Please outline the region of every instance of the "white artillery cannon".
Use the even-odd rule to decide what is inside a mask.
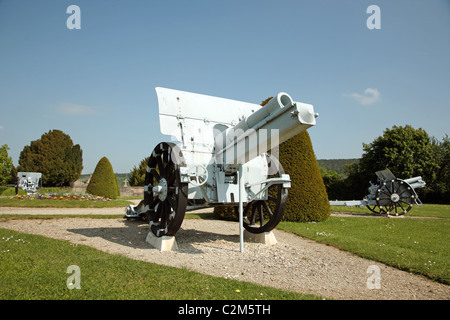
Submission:
[[[154,149],[149,159],[145,179],[144,199],[136,206],[131,205],[126,210],[125,218],[143,217],[149,220],[151,230],[157,237],[175,235],[182,223],[186,211],[205,207],[222,206],[240,206],[244,228],[253,233],[269,232],[280,222],[285,210],[290,179],[289,175],[284,173],[283,169],[276,157],[267,153],[278,145],[316,124],[313,105],[293,101],[287,93],[280,93],[273,98],[263,107],[255,104],[164,88],[156,88],[159,106],[159,113],[161,133],[172,136],[173,142],[161,142]]]
[[[383,214],[388,216],[393,215],[397,216],[405,214],[410,211],[414,204],[421,206],[423,205],[414,189],[425,187],[426,183],[423,181],[421,176],[405,179],[396,178],[394,174],[388,169],[385,170],[377,171],[376,173],[378,180],[377,184],[370,183],[370,187],[368,188],[369,194],[365,196],[363,200],[341,201],[330,201],[330,205],[345,206],[358,206],[362,207],[367,206],[368,209],[377,214]]]
[[[18,172],[16,180],[16,196],[18,192],[18,189],[21,189],[30,194],[36,193],[38,189],[42,187],[42,173],[36,172]]]

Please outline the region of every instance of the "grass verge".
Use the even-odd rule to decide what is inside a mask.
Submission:
[[[51,239],[42,236],[26,234],[0,228],[0,299],[39,299],[52,300],[87,299],[91,300],[104,299],[128,299],[211,300],[216,299],[233,300],[238,299],[253,300],[257,299],[272,300],[309,300],[322,298],[312,295],[306,295],[272,288],[246,282],[209,276],[184,269],[179,269],[141,261],[132,260],[122,256],[109,254],[87,246],[73,244],[67,241]],[[67,281],[71,274],[66,273],[67,268],[72,265],[80,267],[80,281],[81,289],[68,290]]]
[[[335,246],[343,250],[351,252],[361,257],[381,262],[399,269],[425,276],[433,280],[448,284],[450,280],[449,274],[450,260],[450,221],[446,219],[409,219],[365,218],[353,217],[349,218],[331,217],[325,221],[317,223],[305,223],[281,222],[277,228],[323,243]]]

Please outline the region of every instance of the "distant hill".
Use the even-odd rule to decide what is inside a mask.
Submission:
[[[323,159],[317,160],[319,165],[319,167],[323,167],[327,169],[328,170],[333,170],[340,174],[344,173],[345,167],[345,165],[360,161],[356,158],[352,158],[354,159]]]

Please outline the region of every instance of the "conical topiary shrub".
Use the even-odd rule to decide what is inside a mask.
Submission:
[[[98,196],[116,199],[120,194],[118,183],[111,164],[109,160],[104,156],[98,163],[87,187],[85,192]]]
[[[291,221],[305,222],[312,221],[322,221],[327,219],[330,215],[330,207],[326,189],[321,176],[318,163],[315,156],[309,134],[306,130],[291,139],[282,143],[279,147],[279,160],[283,167],[285,172],[290,175],[291,182],[286,209],[282,220]]]
[[[282,220],[303,222],[326,220],[330,215],[330,209],[329,202],[325,187],[313,149],[309,134],[305,131],[279,145],[279,160],[285,172],[290,175],[291,181],[291,187],[288,191],[288,199],[286,209]],[[233,207],[214,207],[214,213],[218,218],[229,220],[238,220],[237,210]],[[261,103],[261,107],[268,103],[272,98],[272,96]]]

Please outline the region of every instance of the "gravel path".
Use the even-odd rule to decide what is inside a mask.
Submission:
[[[27,233],[43,235],[51,238],[67,240],[74,243],[90,246],[109,253],[120,254],[130,258],[176,267],[183,267],[210,275],[252,282],[288,290],[319,295],[326,298],[351,300],[358,299],[403,299],[450,300],[450,287],[385,265],[381,263],[363,259],[330,246],[318,243],[278,230],[273,230],[279,244],[272,246],[246,242],[244,246],[245,252],[240,254],[238,224],[234,222],[194,219],[185,219],[176,237],[179,251],[162,253],[145,242],[149,226],[141,221],[121,219],[93,219],[79,218],[16,220],[0,221],[0,227]],[[125,212],[123,208],[93,209],[46,209],[0,208],[0,214],[25,212],[29,213],[68,214],[112,214]],[[372,273],[366,273],[371,265],[379,266],[381,278],[381,289],[369,289],[366,283]]]

